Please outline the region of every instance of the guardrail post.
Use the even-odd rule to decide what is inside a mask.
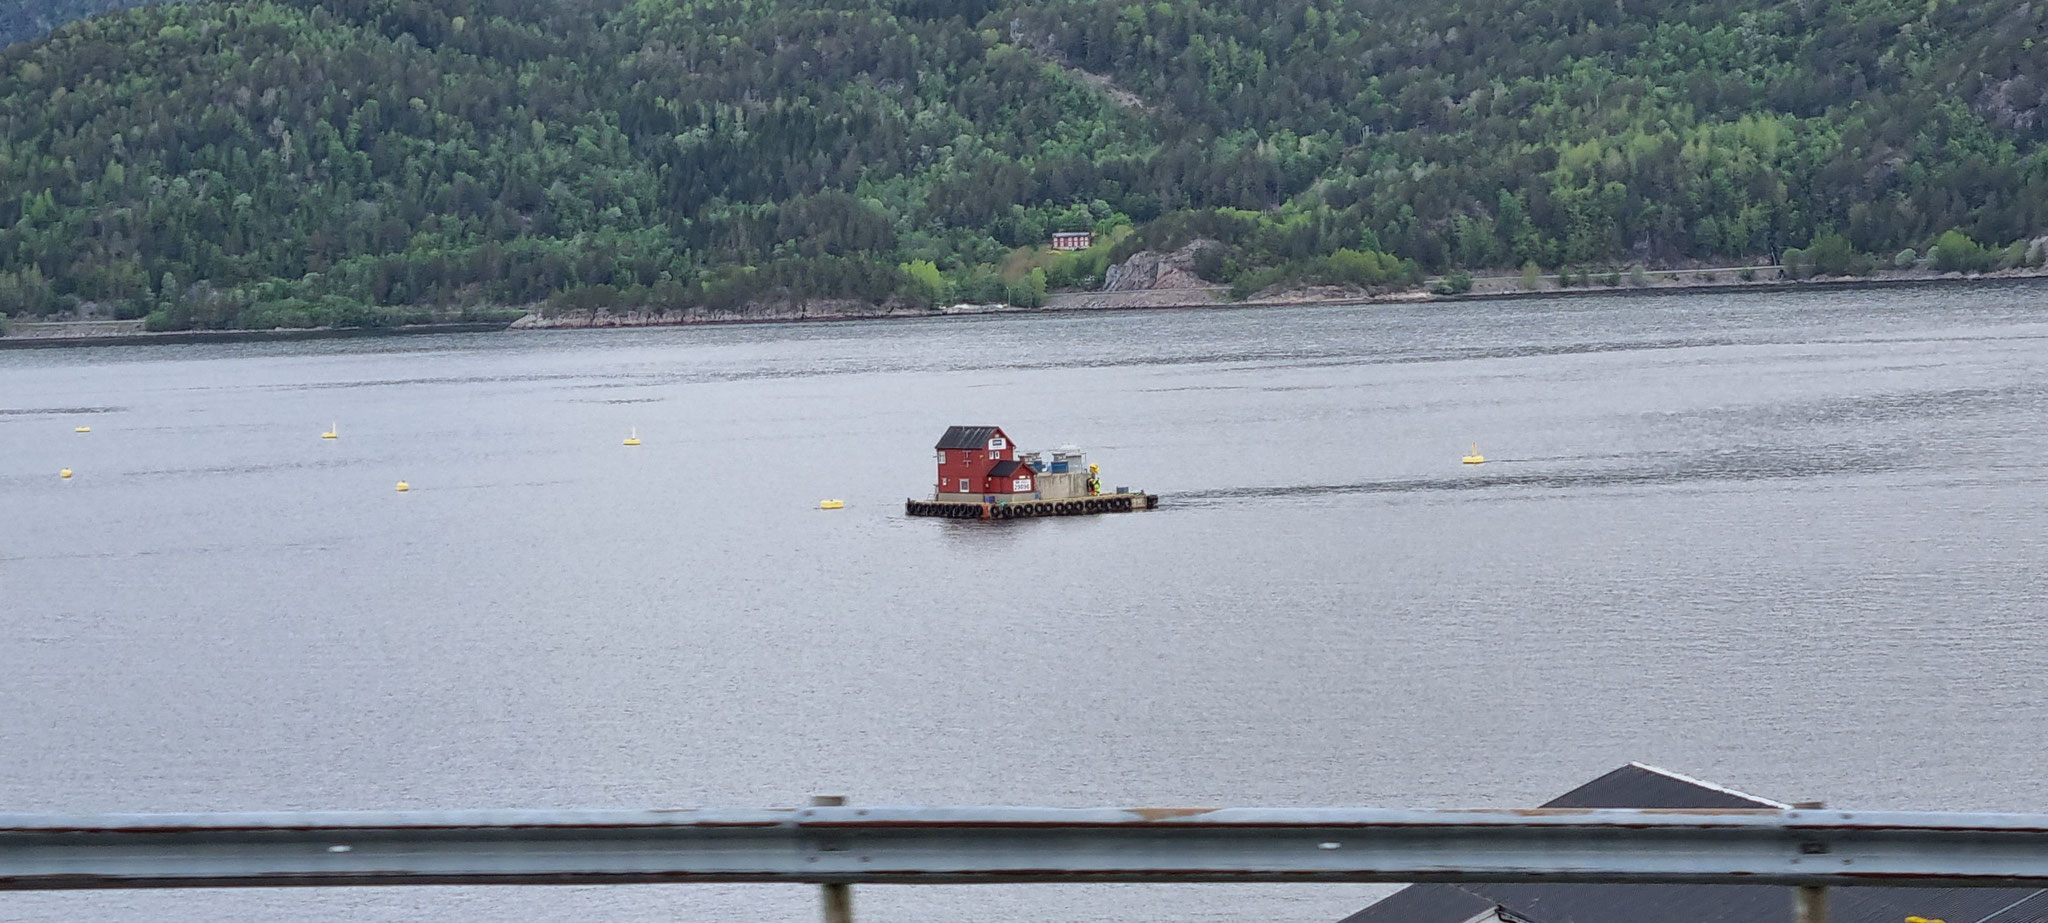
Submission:
[[[1823,887],[1812,887],[1802,886],[1794,889],[1794,923],[1827,923],[1828,917],[1827,889]]]
[[[853,923],[850,884],[821,884],[823,923]],[[842,806],[847,802],[843,796],[812,796],[812,806]]]
[[[1816,886],[1800,886],[1794,888],[1793,901],[1793,923],[1828,923],[1828,896],[1826,887]],[[1797,802],[1792,807],[1802,810],[1816,810],[1825,808],[1825,803],[1820,801]]]

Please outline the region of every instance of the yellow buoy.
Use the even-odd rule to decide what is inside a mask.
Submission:
[[[634,427],[624,441],[622,445],[629,446],[637,446],[641,445],[641,441],[637,435],[637,428]]]
[[[70,479],[73,475],[72,469],[68,468],[64,468],[60,470],[59,476],[63,479]]]
[[[88,426],[77,426],[73,432],[82,434],[91,432],[91,428]]]
[[[403,480],[399,480],[396,485],[396,490],[400,492],[408,492],[410,489],[409,483]]]
[[[327,439],[338,439],[338,424],[333,424],[328,431],[322,433],[320,438]]]
[[[1473,443],[1471,454],[1462,458],[1462,464],[1475,465],[1485,463],[1485,458],[1479,452],[1475,443]]]
[[[844,500],[832,499],[826,499],[820,501],[819,505],[820,509],[828,510],[841,509],[845,506]]]

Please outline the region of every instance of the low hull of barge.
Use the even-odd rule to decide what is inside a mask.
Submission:
[[[912,516],[963,519],[1019,519],[1142,511],[1157,508],[1160,496],[1141,493],[1118,493],[1054,500],[1024,500],[994,503],[928,500],[906,500],[906,514]]]

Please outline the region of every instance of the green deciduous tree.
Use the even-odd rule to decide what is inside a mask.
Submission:
[[[1866,254],[1857,251],[1847,237],[1830,231],[1815,236],[1805,254],[1805,262],[1810,273],[1816,275],[1868,275],[1874,268],[1872,259]]]
[[[1930,251],[1930,264],[1935,271],[1972,273],[1989,271],[1994,265],[1997,256],[1959,229],[1951,229],[1939,237]]]
[[[1812,274],[1813,270],[1812,263],[1808,258],[1804,249],[1795,247],[1784,250],[1781,259],[1782,271],[1789,277],[1795,279],[1802,279]]]
[[[945,282],[937,266],[929,260],[914,260],[901,265],[904,298],[915,305],[928,308],[935,306],[945,294],[946,288]]]

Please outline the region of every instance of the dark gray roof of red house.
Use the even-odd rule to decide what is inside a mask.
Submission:
[[[989,426],[950,426],[941,437],[934,449],[979,449],[985,447],[989,439],[999,432],[999,427]]]
[[[1793,890],[1787,887],[1734,885],[1427,884],[1410,886],[1345,919],[1342,923],[1464,923],[1487,916],[1517,923],[1745,923],[1789,919]],[[1952,923],[2048,923],[2048,889],[1830,887],[1830,918],[1833,923],[1897,923],[1911,915]],[[1561,808],[1733,808],[1784,809],[1787,805],[1633,762],[1543,805]]]
[[[1013,476],[1020,468],[1029,469],[1022,462],[1015,460],[1004,460],[992,467],[987,476],[1000,478]]]

